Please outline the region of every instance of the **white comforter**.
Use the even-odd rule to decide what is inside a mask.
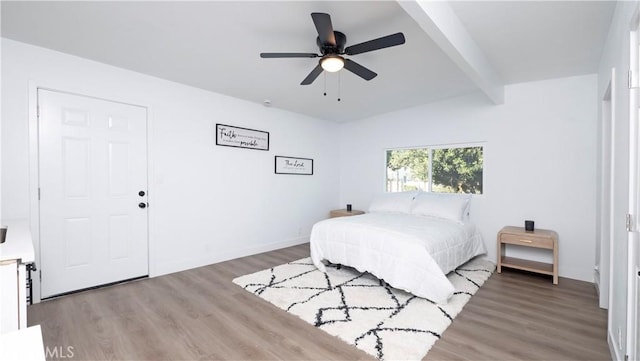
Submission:
[[[475,226],[469,223],[463,224],[439,218],[405,214],[385,213],[369,213],[360,216],[342,217],[329,219],[318,222],[313,227],[310,240],[310,252],[313,263],[320,270],[325,272],[324,260],[353,267],[361,271],[369,272],[393,286],[437,303],[445,304],[454,291],[454,286],[446,279],[446,274],[475,256],[486,253],[486,249],[481,237]]]

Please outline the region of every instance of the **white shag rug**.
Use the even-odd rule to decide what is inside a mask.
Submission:
[[[237,278],[232,281],[245,289],[330,334],[335,336],[381,360],[421,360],[469,300],[496,269],[493,263],[484,259],[473,259],[447,275],[456,290],[446,305],[439,305],[401,290],[395,289],[368,273],[362,273],[352,268],[339,265],[328,265],[326,274],[316,269],[309,257]]]

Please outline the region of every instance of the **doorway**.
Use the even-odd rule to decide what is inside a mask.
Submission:
[[[46,298],[70,292],[148,275],[147,149],[147,108],[87,96],[42,89],[37,89],[38,116],[38,184],[40,240],[41,298]]]

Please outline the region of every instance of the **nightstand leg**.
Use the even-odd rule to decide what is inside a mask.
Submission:
[[[504,255],[505,250],[505,246],[500,241],[500,236],[498,236],[498,241],[497,260],[497,273],[501,273],[502,263],[502,259]]]
[[[558,284],[558,244],[556,240],[554,240],[554,247],[553,251],[554,255],[553,266],[553,284],[556,285]]]

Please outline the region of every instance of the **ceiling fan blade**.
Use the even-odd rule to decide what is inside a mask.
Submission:
[[[319,56],[318,54],[312,53],[260,53],[260,57],[263,58],[314,58]]]
[[[336,46],[336,41],[331,21],[330,15],[325,13],[312,13],[311,16],[315,25],[317,31],[321,42],[324,45]]]
[[[378,74],[361,65],[349,59],[345,59],[344,68],[359,76],[364,79],[368,81],[376,77]]]
[[[399,32],[394,34],[372,40],[354,45],[345,48],[345,54],[350,55],[354,55],[385,48],[400,45],[405,43],[405,38],[403,33]]]
[[[301,85],[308,85],[312,83],[323,71],[323,69],[319,63],[311,72],[301,83]]]

